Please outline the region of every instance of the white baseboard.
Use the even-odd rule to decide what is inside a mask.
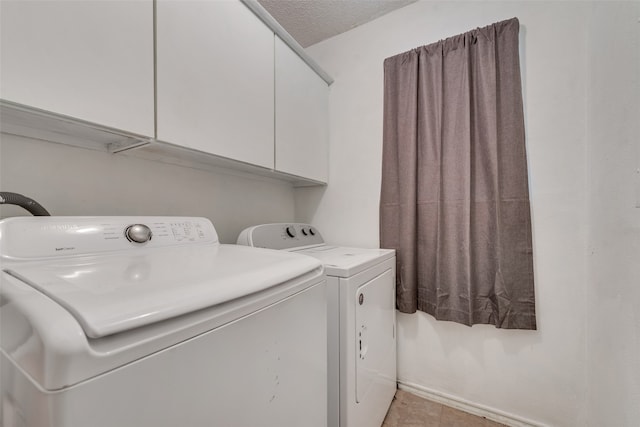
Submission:
[[[479,416],[513,427],[549,427],[548,425],[489,407],[438,391],[427,388],[423,386],[398,380],[398,388],[435,402]]]

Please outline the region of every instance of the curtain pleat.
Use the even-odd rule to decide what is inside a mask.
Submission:
[[[380,223],[381,246],[397,250],[397,306],[400,311],[410,313],[421,310],[441,320],[448,320],[469,325],[480,323],[493,324],[501,328],[536,329],[531,227],[518,47],[519,20],[513,18],[385,59],[384,130]]]

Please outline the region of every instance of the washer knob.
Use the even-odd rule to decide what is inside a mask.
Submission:
[[[286,232],[288,236],[292,238],[296,236],[296,232],[294,227],[290,226],[289,226],[287,227],[286,228]]]
[[[309,234],[313,236],[315,236],[316,232],[315,231],[311,226],[309,229]]]
[[[152,233],[151,229],[147,226],[143,224],[134,224],[129,226],[125,230],[125,237],[130,241],[136,243],[145,243],[152,239]]]

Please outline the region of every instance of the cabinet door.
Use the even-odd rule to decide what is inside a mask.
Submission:
[[[6,100],[146,136],[154,136],[153,32],[153,0],[125,1],[96,0],[92,1],[36,1],[2,0],[0,4],[1,27],[0,74],[0,97]]]
[[[273,34],[251,11],[238,1],[226,0],[190,1],[158,0],[156,12],[157,62],[157,138],[162,141],[272,169],[274,162],[274,116],[273,95],[274,91]]]
[[[290,48],[276,36],[276,91],[275,95],[276,115],[276,126],[275,130],[276,148],[275,164],[276,170],[327,183],[328,170],[328,85]]]

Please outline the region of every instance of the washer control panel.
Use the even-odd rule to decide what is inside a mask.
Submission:
[[[237,243],[243,245],[265,248],[276,249],[293,249],[301,247],[323,244],[325,243],[319,231],[314,227],[308,224],[298,223],[277,223],[275,224],[266,224],[250,227],[242,231],[238,238]]]
[[[84,255],[123,250],[164,247],[189,244],[218,243],[218,238],[215,228],[208,219],[196,217],[53,217],[20,217],[10,218],[0,221],[0,256],[4,258],[25,259],[72,255]]]

